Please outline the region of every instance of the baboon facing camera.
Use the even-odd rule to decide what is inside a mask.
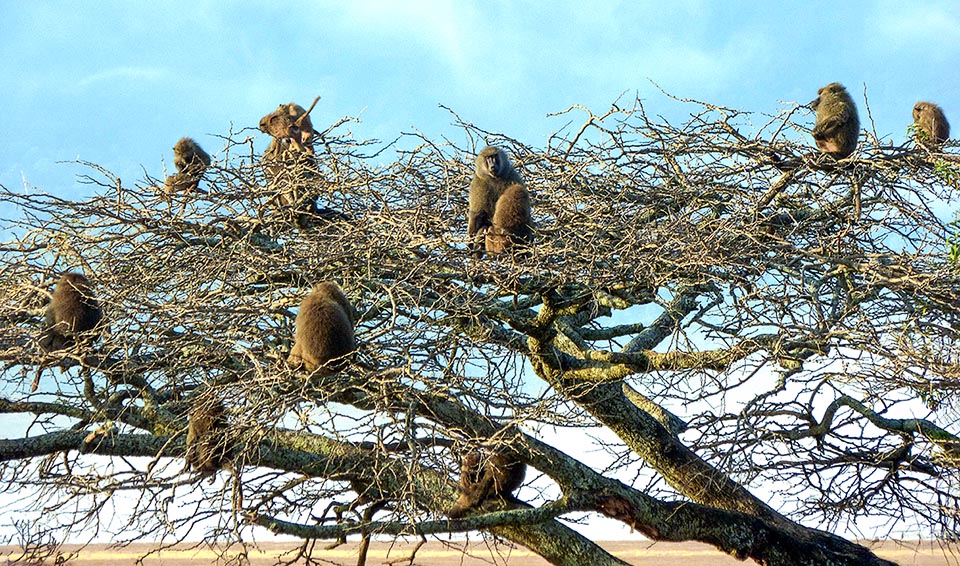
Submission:
[[[467,231],[475,257],[481,257],[486,246],[486,235],[488,230],[493,227],[497,209],[502,196],[510,189],[510,195],[504,205],[501,221],[505,223],[522,224],[529,227],[529,223],[523,224],[523,218],[529,218],[529,197],[522,185],[522,180],[504,151],[498,147],[488,146],[482,150],[475,160],[475,172],[470,184],[468,223]],[[499,239],[503,234],[497,233],[491,245],[496,249],[501,245]],[[518,184],[522,189],[515,189]]]

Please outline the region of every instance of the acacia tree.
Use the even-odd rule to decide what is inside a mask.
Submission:
[[[866,132],[854,157],[840,162],[813,153],[797,107],[754,127],[741,111],[685,100],[691,118],[678,126],[648,114],[639,101],[598,116],[577,107],[566,114],[587,119],[536,148],[457,120],[464,141],[437,142],[412,133],[387,146],[356,140],[342,119],[319,136],[316,173],[294,184],[327,210],[314,216],[279,206],[285,185],[266,181],[251,135],[231,132],[199,191],[165,198],[154,178],[130,185],[92,164],[83,179],[95,186],[96,196],[75,202],[38,191],[2,193],[19,211],[2,246],[0,353],[4,366],[0,409],[30,426],[0,443],[6,516],[35,519],[32,532],[75,538],[110,529],[119,541],[212,539],[247,543],[259,529],[301,537],[307,554],[316,540],[479,531],[524,545],[554,564],[625,564],[563,522],[579,514],[613,517],[655,540],[704,541],[734,556],[773,565],[890,563],[831,532],[877,515],[920,535],[958,537],[956,386],[957,278],[945,251],[953,233],[930,204],[950,199],[957,189],[953,155],[885,143]],[[523,256],[472,258],[466,247],[467,190],[474,154],[487,143],[506,147],[532,192],[537,243]],[[312,284],[337,280],[360,312],[357,361],[338,375],[311,378],[286,367],[297,306]],[[92,277],[108,323],[91,343],[48,354],[37,348],[46,298],[58,273],[78,269]],[[444,516],[456,498],[460,456],[477,447],[511,453],[531,467],[517,502],[491,501],[462,519]],[[226,404],[234,462],[210,480],[183,469],[188,409],[216,398]],[[593,446],[559,445],[563,431],[606,429]]]

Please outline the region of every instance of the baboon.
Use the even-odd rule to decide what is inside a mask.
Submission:
[[[356,350],[354,327],[357,316],[352,306],[337,284],[328,280],[315,286],[311,294],[302,301],[296,320],[295,343],[287,359],[287,365],[294,369],[305,368],[309,373],[321,368],[327,373],[341,371],[347,364],[347,356]]]
[[[928,148],[934,148],[943,144],[949,137],[949,124],[941,108],[934,103],[921,101],[914,106],[912,114],[916,127],[915,138],[918,143]]]
[[[312,124],[302,107],[292,102],[287,104],[282,104],[273,112],[261,118],[259,125],[260,130],[276,139],[293,141],[297,150],[306,150],[313,136]]]
[[[164,191],[168,194],[176,192],[187,192],[197,189],[200,180],[207,168],[211,163],[211,158],[192,138],[184,137],[179,140],[173,148],[174,156],[174,165],[178,172],[172,176],[168,176],[165,181]]]
[[[197,400],[190,410],[186,446],[185,460],[188,467],[194,470],[206,473],[215,472],[229,463],[231,448],[226,436],[228,424],[224,406],[221,400],[201,399]]]
[[[471,451],[464,455],[461,465],[461,474],[460,483],[462,492],[455,504],[446,514],[451,518],[461,518],[467,511],[480,507],[484,501],[495,498],[510,502],[517,502],[512,493],[522,484],[526,471],[526,464],[514,458],[498,452],[494,452],[486,457],[480,451]]]
[[[284,213],[292,209],[297,225],[301,228],[309,228],[315,219],[330,220],[347,218],[339,212],[317,206],[315,194],[311,194],[310,182],[318,173],[315,155],[312,146],[314,132],[309,115],[320,97],[316,97],[309,109],[305,110],[295,103],[281,104],[274,112],[263,117],[260,121],[259,129],[273,137],[262,159],[265,177],[277,194],[268,203]]]
[[[485,248],[487,252],[498,254],[532,242],[533,236],[529,194],[526,188],[521,184],[515,183],[507,187],[497,201],[492,220],[492,225],[487,229],[485,239]]]
[[[512,165],[506,153],[498,147],[488,146],[481,151],[475,162],[475,172],[470,184],[468,223],[468,236],[471,240],[471,246],[477,258],[483,255],[485,232],[491,227],[499,200],[508,187],[514,184],[522,184],[522,180]]]
[[[259,125],[260,130],[270,135],[277,140],[289,139],[293,149],[312,154],[313,150],[312,145],[314,133],[309,114],[315,106],[320,97],[317,96],[308,110],[293,102],[279,105],[275,111],[261,118]]]
[[[67,271],[58,281],[45,314],[45,328],[40,340],[41,349],[49,352],[70,347],[75,343],[78,334],[95,329],[101,322],[104,315],[94,294],[89,280],[83,274]]]
[[[823,87],[818,90],[818,97],[809,104],[816,112],[816,119],[812,134],[820,151],[838,159],[846,158],[853,153],[857,146],[859,131],[859,121],[855,103],[846,90],[840,83],[833,82]]]
[[[173,148],[174,156],[174,164],[179,173],[202,175],[211,163],[211,158],[192,138],[184,137],[179,140]]]

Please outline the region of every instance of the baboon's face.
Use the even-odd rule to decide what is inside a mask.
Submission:
[[[832,83],[823,87],[818,91],[818,96],[819,94],[821,98],[825,95],[829,96],[833,95],[837,95],[846,92],[844,87],[838,83]]]
[[[479,482],[482,471],[481,462],[481,456],[479,452],[471,451],[463,456],[461,464],[461,475],[468,483],[475,484]]]
[[[486,157],[487,169],[490,173],[496,176],[498,175],[501,169],[501,161],[499,153],[495,153]]]
[[[840,144],[834,139],[828,139],[826,140],[816,140],[816,144],[821,151],[827,153],[836,153],[841,151]]]
[[[912,113],[914,121],[919,121],[920,117],[927,107],[927,105],[923,103],[917,103],[913,109],[913,113]]]
[[[81,294],[88,293],[91,287],[89,280],[83,275],[71,272],[63,275],[61,281],[67,289],[71,289]]]
[[[506,170],[509,162],[504,152],[496,148],[488,147],[481,152],[480,161],[483,172],[490,176],[497,177],[502,177]]]
[[[293,130],[295,129],[288,117],[282,114],[274,113],[262,118],[259,125],[260,130],[277,139],[283,139],[293,137]]]
[[[277,113],[273,113],[263,117],[260,122],[259,129],[265,133],[272,134],[277,133],[285,129],[284,126],[285,118]]]
[[[841,93],[845,93],[845,88],[839,83],[832,83],[818,89],[818,97],[809,103],[808,105],[811,109],[816,110],[824,97],[830,98]]]

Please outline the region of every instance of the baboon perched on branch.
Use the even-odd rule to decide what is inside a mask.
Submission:
[[[174,164],[178,172],[166,178],[164,189],[167,194],[178,192],[187,192],[197,189],[200,180],[211,163],[211,157],[192,138],[184,137],[179,140],[173,148],[174,156]]]
[[[187,466],[195,471],[207,473],[215,472],[229,463],[232,448],[226,437],[226,433],[228,425],[224,405],[219,399],[198,398],[190,410],[186,446],[185,458]]]
[[[837,159],[846,158],[853,153],[857,146],[859,131],[859,121],[856,107],[853,100],[843,86],[835,82],[818,89],[818,97],[809,104],[816,112],[816,119],[812,134],[819,150]]]
[[[460,518],[470,510],[478,508],[487,500],[496,498],[506,501],[515,502],[512,492],[519,488],[525,478],[526,464],[514,458],[495,451],[488,456],[478,451],[470,451],[462,459],[460,484],[462,492],[455,504],[446,514],[451,518]]]
[[[95,329],[102,322],[103,314],[89,280],[81,273],[69,272],[62,275],[56,286],[45,314],[45,327],[38,344],[46,351],[53,351],[71,347],[76,341],[77,335]]]
[[[348,356],[356,350],[354,327],[357,316],[352,306],[337,284],[330,280],[317,285],[310,294],[302,301],[296,320],[295,343],[287,359],[287,364],[293,369],[306,369],[309,373],[321,369],[327,373],[342,371],[348,361]]]
[[[475,172],[470,184],[468,223],[467,231],[475,257],[482,257],[485,244],[487,231],[494,225],[494,219],[502,196],[511,188],[510,195],[504,205],[501,221],[506,225],[522,226],[521,231],[529,231],[529,197],[522,185],[522,180],[512,165],[506,153],[498,147],[488,146],[482,150],[475,160]],[[492,243],[493,248],[499,248],[501,234],[497,234]],[[517,238],[525,238],[525,234],[517,234]],[[515,185],[520,185],[521,189],[516,189]]]
[[[949,138],[950,126],[941,108],[934,103],[921,101],[914,106],[912,114],[916,126],[915,137],[917,143],[931,149],[941,146]]]
[[[293,102],[279,105],[277,109],[260,120],[259,129],[272,137],[271,143],[263,155],[264,176],[277,192],[269,203],[282,210],[293,209],[296,215],[296,223],[302,228],[309,227],[311,216],[327,220],[348,218],[337,211],[319,207],[309,185],[317,175],[316,159],[312,145],[314,132],[309,116],[320,97],[318,96],[307,110]]]

